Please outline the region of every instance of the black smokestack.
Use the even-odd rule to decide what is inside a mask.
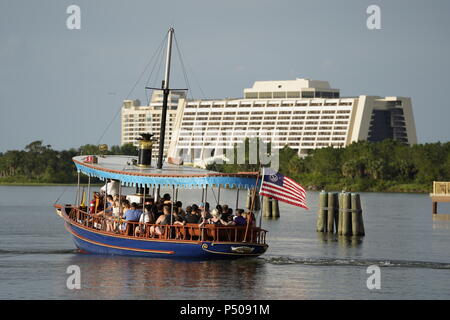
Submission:
[[[151,166],[152,150],[153,142],[154,144],[153,134],[147,133],[141,133],[141,138],[137,138],[139,144],[138,149],[138,161],[137,166],[147,168]]]

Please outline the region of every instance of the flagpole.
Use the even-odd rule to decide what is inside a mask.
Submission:
[[[261,164],[260,164],[254,190],[253,193],[253,194],[250,207],[250,213],[254,215],[253,213],[256,197],[256,191],[260,177],[261,169]],[[244,238],[244,241],[246,241],[249,227],[251,220],[252,215],[249,215],[249,218],[247,222],[246,230]]]

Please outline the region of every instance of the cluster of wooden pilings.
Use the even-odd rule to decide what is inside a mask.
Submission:
[[[278,200],[268,197],[263,197],[263,209],[262,215],[265,217],[277,218],[280,217],[279,206]]]
[[[317,223],[317,232],[334,233],[345,236],[364,236],[365,234],[360,197],[360,195],[356,193],[349,193],[345,192],[339,193],[322,191],[319,195],[319,209]]]
[[[279,203],[278,200],[268,197],[264,196],[263,198],[262,196],[262,217],[276,218],[280,217]],[[246,208],[249,209],[251,208],[251,204],[252,198],[251,192],[248,192],[246,200]],[[254,207],[253,209],[257,211],[261,209],[261,204],[259,198],[260,197],[255,197],[255,202]]]

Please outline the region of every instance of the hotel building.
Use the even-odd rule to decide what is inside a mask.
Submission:
[[[137,146],[137,138],[140,138],[140,133],[153,133],[156,140],[159,141],[161,114],[163,95],[161,90],[153,92],[149,105],[145,106],[141,106],[139,100],[124,100],[121,112],[121,145],[128,143],[132,143]],[[168,146],[171,139],[173,128],[173,124],[177,114],[178,104],[185,105],[185,91],[172,91],[169,96],[168,102],[167,119],[165,139],[165,153],[167,153]],[[157,155],[158,146],[157,142],[153,147],[153,154]]]
[[[256,81],[252,88],[244,89],[244,98],[213,100],[186,100],[183,92],[174,92],[168,112],[166,154],[172,157],[183,157],[187,162],[200,161],[216,156],[218,150],[233,148],[235,143],[242,142],[245,138],[258,136],[266,141],[271,141],[274,147],[281,148],[285,145],[297,150],[300,155],[305,155],[312,149],[326,147],[344,147],[355,141],[378,141],[389,138],[411,144],[417,143],[415,127],[410,97],[384,97],[363,95],[356,97],[341,97],[339,89],[332,89],[328,82],[305,79],[283,81]],[[125,101],[122,111],[122,143],[135,142],[139,132],[152,132],[158,137],[162,100],[156,93],[149,106],[138,106],[134,101]]]

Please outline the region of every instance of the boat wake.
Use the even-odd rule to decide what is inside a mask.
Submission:
[[[61,254],[72,254],[77,253],[77,249],[67,249],[65,250],[0,250],[0,256],[3,255],[36,255],[43,254],[41,255]]]
[[[296,265],[321,266],[347,266],[366,267],[372,265],[376,265],[380,267],[405,268],[415,268],[438,269],[445,269],[450,270],[450,263],[419,261],[397,260],[392,260],[388,259],[384,260],[370,259],[344,259],[322,258],[302,258],[280,257],[269,257],[260,257],[268,263],[278,265],[287,265],[291,264]]]

